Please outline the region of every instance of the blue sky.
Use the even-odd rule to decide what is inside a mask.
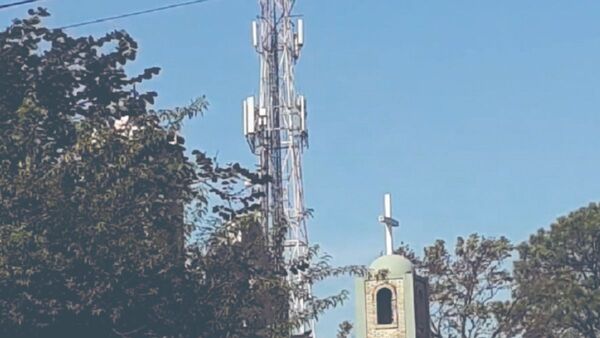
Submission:
[[[439,238],[452,242],[456,236],[477,232],[489,236],[505,235],[517,242],[569,211],[599,199],[600,135],[600,1],[416,1],[298,0],[297,12],[306,15],[306,44],[297,71],[299,88],[308,99],[311,146],[305,157],[305,188],[308,206],[315,209],[315,217],[309,224],[311,240],[333,255],[335,264],[369,264],[383,249],[383,229],[377,222],[385,191],[393,194],[394,214],[402,223],[395,236],[419,250]],[[128,30],[140,43],[140,56],[131,71],[157,65],[163,68],[162,74],[146,86],[159,92],[158,107],[170,107],[187,103],[191,98],[206,94],[212,106],[205,117],[189,123],[184,132],[190,149],[199,148],[218,155],[222,162],[239,161],[251,167],[254,162],[241,132],[241,99],[258,91],[258,59],[251,46],[249,27],[259,8],[254,0],[213,0],[197,6],[71,30],[71,34],[97,34],[117,28]],[[47,0],[42,3],[54,13],[47,23],[55,26],[167,4],[174,1],[142,0],[114,1]],[[333,337],[338,321],[353,318],[353,299],[346,305],[321,319],[319,337]],[[352,279],[339,279],[318,287],[319,292],[353,287]],[[25,12],[25,8],[0,11],[2,23]]]

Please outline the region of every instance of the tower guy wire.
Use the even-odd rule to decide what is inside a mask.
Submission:
[[[0,4],[0,10],[12,7],[28,4],[41,1],[42,0],[22,0],[24,1],[19,1],[11,3],[5,4]]]
[[[78,23],[62,26],[56,29],[67,29],[85,26],[110,21],[148,14],[149,14],[181,7],[193,5],[210,1],[212,0],[194,0],[192,1],[182,2],[150,9],[137,11],[113,16],[95,19]]]

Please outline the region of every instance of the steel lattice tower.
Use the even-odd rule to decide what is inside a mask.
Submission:
[[[298,291],[290,294],[290,314],[292,318],[307,312],[307,301],[312,299],[311,284],[304,278],[302,269],[297,270],[298,265],[302,266],[308,253],[307,212],[304,203],[302,168],[302,155],[308,144],[308,135],[306,125],[306,99],[296,92],[294,68],[299,58],[301,49],[304,43],[303,20],[296,15],[292,15],[295,0],[259,0],[260,14],[252,24],[252,42],[260,57],[260,86],[258,98],[248,97],[244,102],[244,132],[252,151],[259,159],[260,175],[271,178],[261,188],[264,195],[261,208],[262,212],[263,228],[273,247],[279,248],[286,267],[294,273],[287,273],[288,281],[293,284]],[[290,335],[314,334],[314,324],[312,320],[306,322]],[[276,234],[282,225],[285,229],[285,239],[279,238]]]

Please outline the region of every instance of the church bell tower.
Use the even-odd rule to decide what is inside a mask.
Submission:
[[[386,194],[384,200],[384,215],[379,217],[379,221],[385,225],[385,232],[386,254],[378,258],[370,265],[368,275],[363,278],[356,278],[356,338],[430,338],[429,317],[428,284],[427,279],[417,275],[411,261],[401,255],[393,254],[393,242],[392,229],[400,224],[392,218],[390,194]]]

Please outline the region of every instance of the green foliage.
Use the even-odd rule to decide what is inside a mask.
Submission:
[[[339,338],[348,338],[350,335],[353,328],[353,326],[350,322],[346,321],[345,321],[340,324],[339,323],[339,327],[338,332],[336,337]]]
[[[405,245],[401,245],[396,252],[404,255],[416,265],[421,274],[429,278],[429,284],[431,316],[431,329],[433,337],[504,337],[509,325],[507,313],[511,304],[498,301],[499,294],[510,289],[512,278],[505,266],[513,248],[509,241],[503,237],[498,239],[486,238],[473,233],[467,239],[458,236],[453,254],[449,252],[444,241],[439,240],[424,250],[424,255],[422,259]]]
[[[520,258],[515,264],[516,289],[514,296],[519,311],[516,316],[524,337],[579,337],[594,338],[600,336],[600,205],[593,203],[557,220],[548,230],[540,230],[530,237],[529,241],[518,246]]]
[[[168,143],[167,130],[160,126],[160,119],[146,109],[156,94],[150,93],[136,95],[132,86],[159,73],[157,68],[147,69],[142,75],[130,78],[124,72],[124,65],[136,57],[137,45],[125,32],[114,32],[98,39],[69,37],[62,31],[43,28],[40,23],[47,13],[40,8],[25,20],[17,20],[0,35],[0,72],[6,75],[0,79],[0,233],[0,336],[14,337],[87,336],[93,337],[170,335],[176,319],[163,317],[178,307],[173,293],[183,283],[184,237],[192,229],[183,221],[183,207],[196,196],[190,185],[197,179],[193,167],[187,162],[181,146]],[[125,115],[131,119],[126,131],[114,128],[115,121]]]
[[[303,320],[316,317],[347,299],[347,291],[321,299],[304,295],[309,308],[306,313],[288,315],[288,294],[294,286],[286,283],[285,274],[301,274],[312,283],[337,275],[359,271],[360,267],[330,268],[328,256],[319,254],[318,247],[293,264],[289,272],[282,268],[279,246],[268,245],[256,213],[259,197],[255,185],[263,183],[257,175],[237,164],[222,166],[201,151],[193,151],[193,161],[184,156],[184,142],[177,134],[184,120],[202,114],[209,105],[203,96],[186,107],[156,111],[149,109],[157,93],[138,93],[134,86],[158,74],[159,68],[148,68],[139,75],[130,77],[124,72],[125,65],[136,58],[137,44],[126,32],[116,31],[99,38],[88,37],[74,38],[62,31],[45,29],[40,22],[49,14],[43,9],[31,10],[28,18],[14,21],[0,36],[0,194],[0,337],[281,337]]]
[[[287,324],[287,301],[288,287],[272,267],[273,262],[270,250],[264,244],[263,234],[256,217],[246,216],[238,218],[226,226],[217,226],[196,243],[190,246],[187,265],[189,288],[195,293],[195,297],[187,297],[185,301],[187,312],[181,322],[185,337],[283,337],[289,328]]]

